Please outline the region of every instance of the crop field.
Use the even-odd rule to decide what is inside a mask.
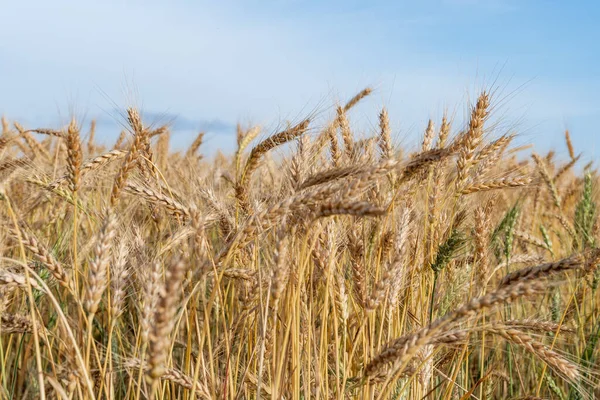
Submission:
[[[64,127],[29,127],[4,116],[0,146],[0,399],[593,399],[599,382],[600,294],[597,200],[598,177],[593,163],[585,164],[566,131],[564,149],[546,154],[512,143],[519,132],[505,131],[496,122],[494,91],[482,91],[469,107],[465,124],[458,124],[451,115],[423,126],[420,142],[401,147],[383,107],[370,133],[353,129],[353,107],[372,92],[368,88],[331,109],[327,124],[318,124],[310,117],[288,123],[272,133],[253,126],[237,126],[237,150],[231,155],[203,153],[202,132],[187,149],[173,150],[169,127],[150,124],[136,108],[123,109],[123,131],[114,145],[95,139],[95,125],[74,120]]]

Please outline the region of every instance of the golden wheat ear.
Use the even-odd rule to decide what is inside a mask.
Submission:
[[[591,388],[598,386],[600,257],[599,178],[592,164],[577,166],[585,156],[575,153],[569,132],[565,132],[566,152],[523,155],[532,145],[513,147],[517,132],[503,130],[506,124],[489,120],[493,90],[480,93],[463,126],[451,126],[451,116],[427,120],[420,137],[403,147],[396,141],[387,108],[378,109],[375,126],[360,135],[350,112],[372,92],[368,87],[345,103],[334,104],[328,117],[306,119],[258,140],[262,128],[238,126],[234,154],[202,152],[203,132],[185,149],[172,142],[168,126],[147,126],[137,109],[124,110],[128,125],[113,149],[94,142],[98,135],[93,124],[84,129],[74,121],[59,129],[30,129],[3,117],[0,144],[0,392],[8,398],[164,399],[351,398],[382,400],[389,398],[592,398]],[[289,153],[279,146],[293,142]]]

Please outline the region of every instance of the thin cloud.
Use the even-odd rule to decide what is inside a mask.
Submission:
[[[142,115],[144,121],[154,126],[163,125],[168,125],[174,131],[200,131],[216,133],[232,132],[235,128],[235,124],[217,118],[207,119],[199,119],[189,118],[176,114],[152,112],[144,111]],[[115,128],[120,126],[121,122],[108,116],[101,116],[95,118],[97,126],[105,128]],[[115,114],[121,111],[115,110]]]

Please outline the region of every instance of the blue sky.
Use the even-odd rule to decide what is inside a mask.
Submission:
[[[600,5],[595,1],[462,0],[388,1],[304,1],[300,0],[232,1],[169,1],[143,0],[115,1],[20,0],[3,3],[0,30],[0,114],[34,125],[61,125],[72,112],[83,119],[99,118],[103,139],[113,141],[124,118],[115,110],[132,104],[141,107],[150,123],[175,122],[174,140],[181,145],[192,140],[196,130],[208,129],[207,152],[216,148],[231,149],[234,142],[233,127],[237,121],[261,124],[267,134],[286,120],[297,120],[306,114],[331,115],[331,105],[348,98],[367,85],[375,88],[374,95],[351,115],[361,133],[368,134],[375,129],[379,107],[388,106],[398,143],[413,144],[431,118],[438,119],[448,109],[460,123],[478,90],[494,84],[497,91],[494,118],[500,121],[498,134],[509,129],[520,133],[520,142],[533,143],[543,151],[553,146],[563,154],[563,129],[570,128],[576,149],[584,150],[588,159],[598,156],[600,109],[600,26]]]

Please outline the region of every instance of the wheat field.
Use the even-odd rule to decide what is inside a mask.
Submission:
[[[203,133],[184,151],[170,151],[170,127],[148,125],[134,107],[126,110],[127,127],[111,147],[95,141],[95,124],[83,127],[75,119],[66,127],[32,129],[3,117],[0,141],[0,246],[0,399],[485,399],[593,399],[598,381],[600,323],[596,200],[598,178],[592,164],[582,165],[566,131],[564,158],[511,144],[518,132],[502,132],[493,121],[494,92],[481,92],[462,127],[449,117],[429,122],[413,152],[400,148],[390,126],[388,113],[384,107],[370,136],[352,130],[352,108],[372,92],[368,88],[333,109],[329,123],[319,126],[309,119],[293,122],[276,133],[238,125],[236,152],[231,155],[202,156]]]

